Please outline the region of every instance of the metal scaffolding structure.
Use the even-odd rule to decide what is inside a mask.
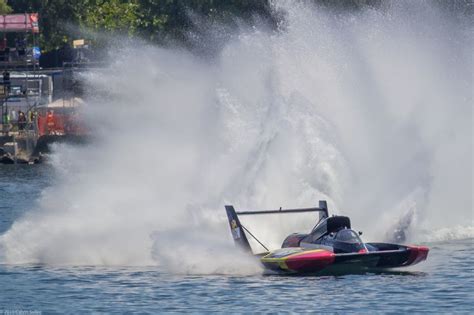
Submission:
[[[20,14],[0,15],[0,69],[1,73],[0,82],[0,102],[1,122],[0,135],[3,139],[3,151],[7,150],[15,159],[24,151],[32,151],[36,143],[38,127],[36,121],[37,106],[42,103],[50,101],[52,88],[51,79],[38,73],[40,52],[39,45],[39,37],[38,14],[34,13]]]

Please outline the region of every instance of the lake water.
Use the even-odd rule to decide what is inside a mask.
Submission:
[[[68,266],[0,264],[0,312],[24,311],[50,313],[121,312],[147,313],[184,311],[201,313],[214,312],[226,313],[271,312],[305,312],[366,313],[371,312],[390,313],[421,312],[444,313],[471,313],[474,306],[474,239],[425,244],[430,247],[430,253],[427,261],[412,268],[378,274],[369,273],[358,275],[307,277],[266,276],[258,274],[244,276],[232,275],[198,275],[172,274],[151,266],[134,267],[100,266]],[[4,233],[20,216],[34,208],[37,199],[45,188],[52,184],[52,169],[46,165],[29,166],[0,166],[0,233]]]

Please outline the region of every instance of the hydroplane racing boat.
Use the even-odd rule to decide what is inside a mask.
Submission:
[[[288,274],[300,274],[358,272],[411,266],[426,260],[429,250],[426,246],[401,245],[386,243],[364,243],[359,236],[363,233],[352,230],[349,216],[329,216],[326,201],[319,201],[319,207],[314,208],[279,210],[247,211],[236,212],[233,206],[225,206],[233,238],[236,245],[250,254],[254,254],[247,238],[247,233],[266,249],[265,253],[257,254],[266,271]],[[271,251],[247,229],[240,223],[239,216],[246,215],[257,215],[295,213],[319,212],[319,220],[309,234],[293,233],[284,240],[280,249]]]

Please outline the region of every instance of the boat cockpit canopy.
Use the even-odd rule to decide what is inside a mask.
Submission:
[[[342,229],[351,229],[351,225],[349,217],[343,216],[334,216],[323,219],[319,222],[313,229],[309,236],[307,237],[308,241],[312,243],[316,241],[322,237],[330,233],[336,232]]]

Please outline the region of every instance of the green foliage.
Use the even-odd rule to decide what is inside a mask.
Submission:
[[[184,39],[184,34],[192,25],[188,13],[194,13],[215,19],[228,17],[233,15],[242,17],[254,14],[268,13],[268,0],[131,0],[14,0],[11,5],[14,12],[38,12],[40,16],[40,25],[41,29],[40,46],[46,51],[59,48],[71,42],[74,38],[85,37],[90,39],[101,40],[97,34],[104,33],[113,33],[131,36],[139,36],[152,41],[160,40],[165,37]],[[2,4],[6,0],[0,0],[0,11],[2,8]]]
[[[165,38],[169,38],[186,41],[188,31],[194,27],[193,15],[203,16],[208,21],[217,21],[225,23],[235,22],[235,18],[242,19],[251,19],[256,16],[272,23],[278,18],[271,9],[270,0],[73,0],[13,0],[8,2],[14,12],[38,12],[40,16],[40,23],[41,33],[40,44],[43,50],[52,50],[63,46],[71,42],[75,38],[95,39],[96,43],[101,47],[101,41],[107,37],[98,34],[118,34],[132,36],[138,36],[151,41],[160,41]],[[348,9],[353,10],[368,6],[380,5],[383,0],[313,0],[316,4],[336,9]],[[9,8],[5,0],[0,0],[0,12],[8,12]],[[465,2],[470,0],[451,0],[455,2]]]
[[[85,10],[80,17],[80,22],[84,27],[99,31],[112,32],[120,31],[121,33],[125,32],[129,35],[134,35],[141,22],[141,16],[139,16],[139,10],[140,6],[138,1],[108,0],[109,1],[99,0],[93,0],[89,1],[86,1]]]
[[[8,4],[6,0],[0,0],[0,14],[7,14],[11,12],[12,12],[12,10],[10,6]]]
[[[159,40],[163,38],[169,37],[180,40],[185,40],[185,35],[193,26],[192,15],[197,15],[205,18],[209,21],[220,21],[226,23],[231,22],[233,18],[238,17],[242,19],[252,18],[255,14],[267,18],[271,17],[271,13],[269,0],[185,0],[140,0],[141,23],[140,24],[140,34],[144,37],[150,40]]]

